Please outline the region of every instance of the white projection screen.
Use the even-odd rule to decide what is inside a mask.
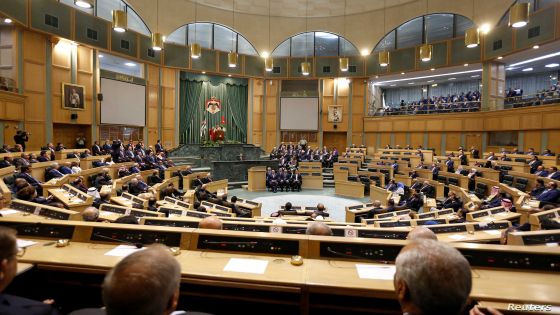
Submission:
[[[146,106],[145,86],[131,83],[114,80],[105,78],[101,78],[101,92],[103,95],[103,101],[101,101],[101,124],[111,124],[137,126],[145,126]]]
[[[301,130],[318,131],[318,126],[319,111],[318,106],[318,98],[281,98],[281,105],[280,130]]]

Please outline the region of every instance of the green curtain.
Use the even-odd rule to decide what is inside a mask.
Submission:
[[[209,139],[209,134],[210,128],[221,125],[222,117],[225,121],[225,137],[226,141],[246,143],[247,135],[247,111],[248,91],[247,80],[243,79],[230,79],[201,75],[195,75],[182,72],[180,84],[180,144],[199,144]],[[205,104],[212,96],[221,101],[221,110],[214,114],[206,111]],[[205,137],[201,139],[201,128],[203,120],[207,122],[207,129]]]

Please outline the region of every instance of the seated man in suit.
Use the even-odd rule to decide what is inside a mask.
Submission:
[[[28,167],[22,167],[20,171],[19,175],[17,175],[18,178],[22,178],[24,179],[31,185],[36,189],[40,196],[41,194],[42,196],[42,185],[41,187],[42,182],[31,176],[31,169]]]
[[[537,200],[541,201],[541,203],[555,203],[557,202],[559,197],[560,197],[560,192],[557,188],[557,184],[554,182],[549,182],[546,184],[546,188],[537,198]]]
[[[459,197],[458,197],[454,191],[449,191],[447,200],[446,198],[441,205],[442,208],[446,209],[451,208],[456,212],[463,207],[463,203]]]
[[[554,155],[551,151],[550,149],[546,149],[542,154],[542,156],[554,156]]]
[[[318,217],[316,216],[329,217],[330,214],[326,212],[328,211],[326,209],[324,205],[325,204],[320,203],[315,207],[317,208],[312,215],[313,219],[314,218]]]
[[[17,262],[20,251],[17,246],[16,235],[16,231],[10,228],[4,227],[0,227],[0,273],[3,277],[0,277],[0,292],[3,292],[12,281],[16,275],[17,271]],[[53,302],[45,303],[11,295],[0,293],[0,314],[36,315],[56,315],[61,314],[52,305]]]
[[[70,185],[76,188],[85,193],[87,193],[88,189],[89,188],[85,186],[83,176],[78,176],[75,180],[70,183]]]
[[[306,234],[309,235],[330,236],[334,235],[330,227],[326,224],[322,222],[310,222],[306,230]]]
[[[472,277],[470,265],[466,258],[456,249],[442,242],[428,239],[420,239],[411,242],[401,250],[395,261],[396,271],[393,281],[397,298],[404,314],[437,314],[456,315],[464,313],[472,287]]]
[[[103,185],[111,185],[112,183],[112,179],[110,175],[108,174],[109,170],[108,168],[104,168],[102,172],[97,174],[97,175],[94,181],[94,187],[100,190]]]
[[[298,192],[301,191],[302,181],[302,177],[298,170],[296,169],[290,177],[290,183],[291,191],[297,190]]]
[[[37,159],[38,162],[45,162],[50,161],[50,157],[47,151],[46,150],[42,150],[40,153],[40,155]]]
[[[388,211],[381,206],[381,202],[379,200],[375,200],[372,204],[373,208],[369,211],[366,217],[368,219],[372,219],[376,216],[375,215],[387,212]]]
[[[411,190],[414,190],[419,191],[422,187],[424,182],[420,180],[416,180],[410,187]]]
[[[531,196],[535,198],[539,196],[546,188],[544,182],[545,181],[541,178],[537,178],[535,182],[534,188],[531,190],[530,195]]]
[[[279,170],[278,175],[278,185],[283,193],[284,189],[286,189],[287,192],[289,189],[289,177],[290,177],[287,171],[283,168]]]
[[[65,175],[72,174],[71,163],[69,162],[65,162],[65,163],[58,168],[59,172]]]
[[[155,171],[151,174],[153,175],[148,176],[147,180],[149,185],[153,185],[158,183],[162,183],[163,181],[159,176],[159,172],[157,171]]]
[[[138,179],[134,178],[130,180],[129,185],[129,190],[128,192],[133,195],[137,196],[142,193],[144,193],[148,190],[142,185],[140,185]]]
[[[542,177],[547,177],[549,174],[547,170],[545,169],[543,165],[539,165],[536,170],[534,174],[535,175]]]
[[[52,163],[50,167],[46,168],[45,169],[45,180],[48,181],[54,178],[60,178],[64,176],[58,169],[59,168],[58,163]]]
[[[89,149],[85,149],[80,155],[80,158],[83,158],[81,159],[86,158],[92,156],[91,151]]]
[[[437,180],[437,176],[439,175],[440,167],[434,163],[433,162],[431,168],[432,174],[432,178],[433,180]]]
[[[205,184],[204,183],[200,177],[200,175],[196,175],[196,177],[193,181],[192,186],[195,188],[200,187]]]
[[[409,209],[418,212],[419,210],[423,205],[423,201],[419,193],[415,192],[413,192],[409,198],[404,201],[403,201],[397,206],[394,208],[397,210]]]
[[[182,176],[186,176],[191,174],[193,173],[192,168],[189,164],[184,170],[180,171],[180,173]]]
[[[428,198],[435,198],[435,193],[436,193],[435,189],[428,181],[424,181],[422,186],[419,191],[421,193]]]
[[[498,159],[501,161],[511,161],[511,158],[506,155],[506,153],[502,153],[501,157]]]
[[[211,198],[216,198],[216,195],[210,192],[205,188],[207,188],[206,184],[202,184],[196,191],[195,194],[199,202],[204,201],[205,201]]]
[[[530,168],[530,173],[533,174],[536,172],[538,167],[542,165],[543,162],[541,160],[540,161],[536,155],[532,155],[531,159],[528,164],[529,164]]]
[[[560,172],[559,172],[557,167],[555,166],[553,166],[549,168],[549,173],[547,177],[554,180],[560,180]]]
[[[272,171],[269,177],[269,185],[271,189],[274,193],[276,193],[278,188],[279,183],[279,179],[278,175],[275,170],[272,170]]]
[[[450,158],[452,157],[448,156],[446,161],[445,163],[447,171],[448,172],[453,173],[455,171],[454,168],[454,161]]]
[[[12,158],[8,156],[5,156],[1,162],[0,160],[0,168],[4,168],[6,167],[13,166],[12,162]]]

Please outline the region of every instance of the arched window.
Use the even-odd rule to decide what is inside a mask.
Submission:
[[[174,43],[184,45],[189,45],[196,41],[204,48],[225,51],[236,51],[240,54],[251,55],[259,55],[254,47],[244,36],[225,26],[215,23],[199,22],[181,26],[166,37],[166,42]]]
[[[360,54],[357,48],[351,42],[344,38],[333,33],[316,31],[298,34],[287,39],[276,47],[271,54],[274,57],[294,57],[317,56],[323,57],[326,56],[355,56]]]
[[[140,16],[136,13],[132,7],[122,0],[95,0],[93,8],[82,8],[74,4],[74,0],[59,0],[60,2],[82,11],[112,22],[112,10],[123,10],[127,13],[128,29],[150,37],[151,32],[147,25]]]
[[[462,15],[442,13],[432,14],[417,17],[402,24],[390,32],[382,39],[381,39],[372,52],[377,52],[385,50],[392,50],[416,46],[422,44],[426,39],[430,43],[457,37],[463,36],[466,30],[474,26],[474,23],[468,18]]]

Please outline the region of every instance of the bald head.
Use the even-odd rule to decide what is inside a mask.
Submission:
[[[223,226],[223,224],[221,220],[215,216],[210,216],[203,219],[199,222],[199,228],[208,229],[212,229],[221,230]]]
[[[87,207],[82,213],[82,217],[84,221],[91,222],[96,222],[99,216],[99,211],[97,208],[93,207]]]
[[[320,222],[313,222],[308,225],[308,226],[306,230],[306,235],[311,235],[332,236],[333,235],[332,231],[330,227],[324,223]]]
[[[407,239],[412,241],[425,239],[438,241],[436,234],[431,230],[423,226],[417,226],[408,233],[407,238]]]
[[[179,265],[166,247],[162,245],[153,245],[143,250],[139,251],[126,257],[117,264],[106,276],[103,285],[103,298],[107,315],[159,315],[171,313],[176,307],[178,301],[180,278],[181,274]],[[131,294],[131,288],[143,288]]]
[[[436,315],[449,315],[460,314],[465,307],[472,287],[472,277],[469,263],[458,250],[442,242],[426,239],[413,241],[402,249],[395,261],[396,269],[394,284],[397,297],[403,312]]]

